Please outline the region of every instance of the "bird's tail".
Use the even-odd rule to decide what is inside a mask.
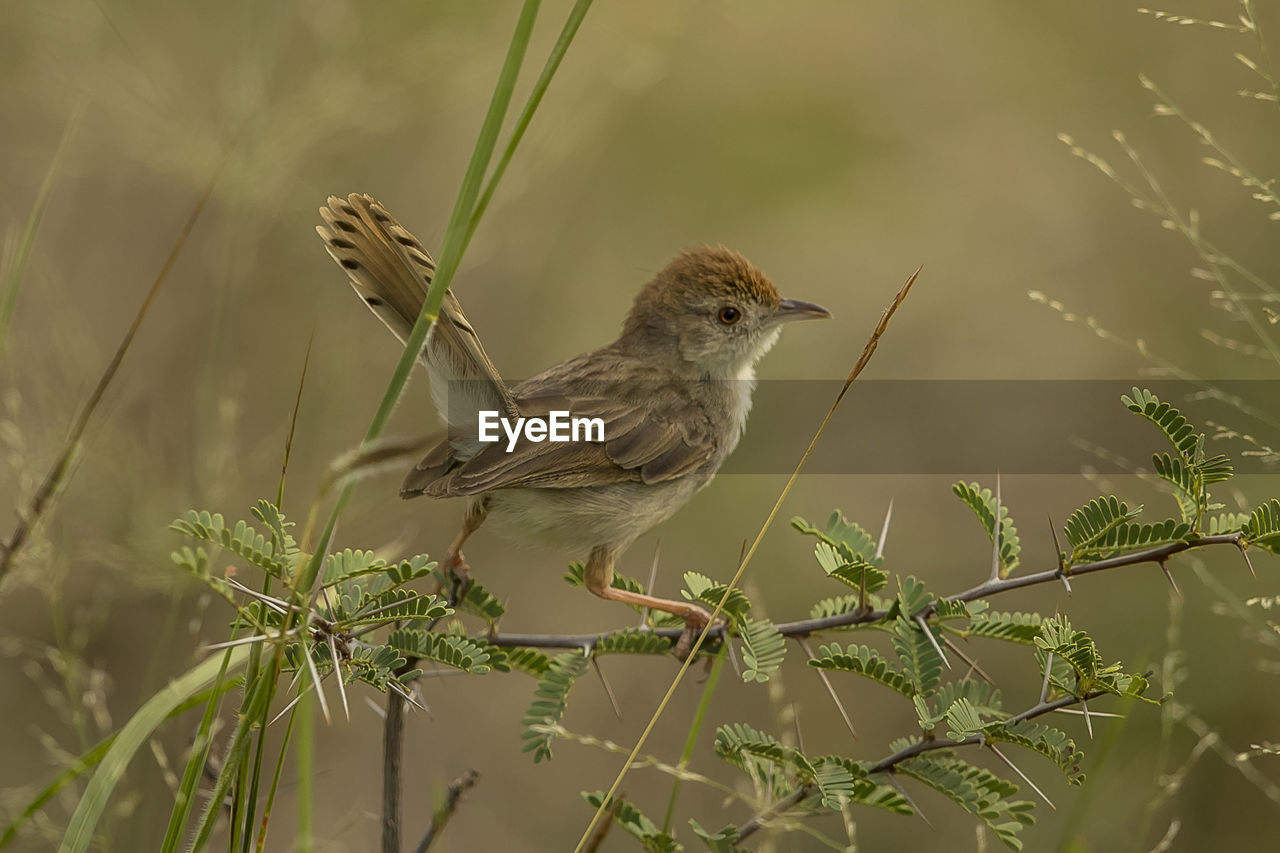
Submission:
[[[351,193],[346,200],[330,196],[327,206],[319,209],[325,224],[315,226],[329,254],[346,272],[353,288],[364,302],[402,342],[406,342],[422,308],[436,265],[421,243],[370,196]],[[484,349],[457,299],[448,291],[421,357],[432,377],[432,393],[445,421],[455,426],[458,417],[450,414],[450,386],[461,390],[465,402],[457,411],[490,408],[517,417],[518,411],[507,386]]]

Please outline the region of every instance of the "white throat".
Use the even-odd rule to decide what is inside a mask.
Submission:
[[[756,362],[772,348],[778,339],[781,329],[775,328],[764,335],[759,341],[754,351],[746,361],[740,362],[736,369],[729,368],[721,378],[732,381],[734,405],[732,413],[735,430],[733,444],[735,447],[745,429],[746,422],[752,406],[753,393],[756,385],[756,377],[755,368]]]

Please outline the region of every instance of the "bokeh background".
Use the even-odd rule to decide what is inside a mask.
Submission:
[[[750,256],[787,294],[827,305],[837,319],[792,330],[760,367],[763,380],[840,380],[889,296],[918,264],[926,268],[866,375],[877,380],[1088,380],[1107,406],[1152,368],[1174,365],[1212,379],[1274,379],[1277,363],[1203,335],[1259,342],[1190,269],[1203,265],[1187,243],[1059,141],[1063,132],[1140,181],[1111,132],[1121,128],[1180,210],[1197,209],[1204,234],[1267,280],[1280,274],[1274,223],[1236,180],[1199,162],[1209,152],[1176,117],[1158,116],[1137,75],[1144,72],[1241,160],[1275,170],[1276,105],[1236,95],[1260,83],[1232,54],[1260,55],[1250,34],[1161,22],[1126,3],[598,3],[588,16],[454,282],[498,367],[515,378],[612,339],[635,290],[684,246],[723,242]],[[329,463],[363,434],[399,352],[396,343],[357,301],[311,229],[328,193],[371,192],[429,245],[437,248],[519,7],[517,3],[10,1],[0,4],[0,214],[10,259],[69,120],[83,106],[17,297],[1,360],[4,531],[35,487],[226,148],[237,139],[226,170],[90,431],[70,484],[0,594],[0,805],[7,813],[225,634],[226,609],[170,565],[168,521],[194,506],[241,517],[256,498],[274,496],[288,421],[309,337],[315,335],[284,503],[302,517]],[[1280,560],[1256,556],[1256,583],[1233,553],[1174,562],[1187,601],[1179,608],[1156,567],[1117,572],[1004,596],[999,608],[1065,612],[1093,633],[1107,658],[1182,676],[1177,691],[1213,742],[1143,706],[1126,721],[1101,720],[1092,745],[1078,717],[1058,719],[1085,747],[1087,786],[1071,789],[1033,756],[1019,761],[1059,805],[1025,833],[1028,849],[1149,850],[1178,822],[1172,849],[1264,849],[1280,821],[1275,758],[1235,768],[1234,753],[1276,736],[1276,653],[1245,628],[1230,602],[1275,593]],[[534,683],[518,676],[428,679],[407,735],[406,837],[418,838],[445,783],[472,767],[482,775],[445,833],[441,850],[570,850],[591,814],[577,792],[609,786],[619,757],[569,742],[538,767],[519,751],[520,722]],[[938,467],[868,475],[811,468],[782,511],[822,519],[835,506],[874,530],[894,499],[888,566],[954,592],[986,576],[990,546],[949,483],[996,473]],[[722,680],[711,716],[801,737],[807,750],[874,758],[916,727],[904,704],[868,681],[839,682],[861,737],[855,743],[796,649],[774,688]],[[625,557],[622,570],[644,577],[660,537],[659,592],[674,594],[687,568],[726,578],[786,478],[772,471],[724,475]],[[560,582],[569,554],[518,549],[482,532],[467,552],[475,574],[508,603],[507,631],[579,632],[630,624],[633,616]],[[361,694],[349,721],[321,727],[315,782],[321,849],[363,851],[376,847],[381,724]],[[1105,488],[1166,513],[1169,500],[1135,477],[1004,471],[1003,494],[1020,526],[1027,570],[1052,564],[1048,525]],[[457,528],[460,505],[398,501],[395,472],[361,484],[337,544],[440,554]],[[178,765],[196,719],[183,718],[140,755],[104,826],[103,850],[153,849],[170,808],[164,765]],[[572,697],[565,725],[625,744],[634,741],[676,668],[670,659],[603,662],[625,714],[617,721],[598,682],[583,680]],[[747,573],[747,587],[773,619],[795,618],[832,589],[810,557],[811,544],[777,523]],[[911,789],[930,822],[855,811],[861,849],[982,849],[967,815],[928,791]],[[855,388],[825,443],[852,446],[949,420],[951,411],[923,397],[870,407]],[[1034,701],[1038,687],[1029,653],[973,645],[1016,709]],[[1002,440],[1056,459],[1109,434],[1047,419]],[[674,761],[701,690],[690,678],[663,718],[647,751]],[[751,816],[713,790],[686,783],[680,813],[714,827]],[[810,394],[750,440],[794,442],[814,429],[827,400]],[[413,436],[435,425],[421,377],[401,401],[391,432]],[[14,849],[47,850],[74,805],[74,793],[56,799]],[[519,104],[569,5],[548,0],[516,99]],[[981,440],[983,426],[1020,418],[1021,397],[985,394],[982,418],[965,420],[966,441]],[[641,807],[660,817],[671,779],[636,770],[624,790]],[[1280,493],[1280,480],[1259,467],[1224,493],[1232,507]],[[296,785],[286,774],[269,848],[290,850]],[[1185,0],[1172,12],[1235,22],[1237,2]],[[705,732],[692,767],[732,782]],[[824,849],[811,837],[765,838],[760,849]],[[1256,11],[1280,40],[1280,14],[1264,1]],[[1076,320],[1027,296],[1031,290],[1060,301]],[[843,838],[838,817],[812,826]],[[603,849],[632,849],[618,832]]]

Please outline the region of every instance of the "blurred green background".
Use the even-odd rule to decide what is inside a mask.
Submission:
[[[1205,234],[1265,278],[1280,275],[1274,223],[1235,181],[1199,161],[1208,152],[1176,118],[1155,116],[1137,75],[1145,72],[1241,159],[1275,169],[1276,105],[1236,96],[1258,82],[1231,54],[1258,55],[1250,35],[1159,22],[1124,3],[664,3],[598,3],[588,16],[453,285],[499,368],[514,378],[611,340],[636,289],[684,246],[723,242],[755,260],[786,294],[827,305],[838,319],[790,332],[759,369],[761,378],[841,379],[890,294],[922,262],[920,283],[891,328],[866,376],[883,379],[1112,379],[1114,399],[1162,359],[1211,378],[1274,378],[1277,364],[1212,344],[1201,331],[1248,341],[1245,324],[1214,305],[1191,248],[1055,138],[1063,131],[1134,177],[1110,133],[1121,128],[1180,208],[1197,208]],[[170,566],[168,521],[194,506],[240,517],[257,497],[274,497],[285,433],[309,336],[315,335],[284,507],[301,520],[330,460],[359,441],[399,353],[396,343],[357,301],[311,229],[327,194],[368,191],[436,249],[518,11],[515,2],[4,2],[0,7],[0,227],[17,238],[76,105],[87,109],[67,153],[18,296],[0,367],[0,490],[9,524],[41,478],[225,148],[240,133],[228,168],[93,425],[70,486],[0,593],[0,812],[7,813],[225,634],[227,609]],[[427,678],[406,739],[406,838],[417,840],[445,783],[472,767],[480,772],[440,850],[570,850],[591,815],[577,792],[608,787],[619,757],[564,741],[542,766],[520,753],[519,725],[534,683],[515,676]],[[1059,806],[1023,835],[1032,851],[1074,836],[1085,850],[1150,850],[1176,819],[1175,849],[1262,849],[1274,842],[1280,772],[1264,758],[1252,782],[1181,724],[1162,735],[1158,709],[1097,723],[1102,750],[1076,718],[1058,718],[1086,749],[1086,788],[1071,789],[1034,757],[1021,762]],[[1130,668],[1186,669],[1177,694],[1217,736],[1225,756],[1276,736],[1276,664],[1194,575],[1189,557],[1173,564],[1187,601],[1171,633],[1169,589],[1154,566],[1114,573],[1003,596],[1001,609],[1062,610]],[[808,472],[781,514],[823,518],[835,506],[873,530],[895,500],[888,567],[954,592],[986,576],[990,545],[948,485],[962,476],[994,484],[994,471],[940,471],[934,476],[855,476]],[[722,680],[711,717],[801,735],[807,750],[876,758],[917,726],[903,703],[870,682],[839,682],[861,737],[853,743],[815,675],[792,660],[776,688]],[[786,478],[723,476],[625,556],[621,570],[644,577],[660,537],[659,593],[674,594],[688,568],[726,579]],[[579,632],[630,624],[633,615],[559,581],[570,554],[517,549],[482,531],[467,550],[475,574],[508,603],[505,631]],[[321,850],[373,850],[379,809],[380,720],[360,694],[347,721],[321,727],[315,781]],[[461,505],[397,500],[395,472],[361,485],[336,544],[441,554],[458,526]],[[1164,515],[1173,504],[1136,478],[1006,476],[1002,492],[1020,524],[1027,571],[1052,566],[1047,524],[1107,487]],[[105,850],[152,849],[171,805],[163,763],[179,767],[196,718],[186,717],[140,754],[106,824]],[[617,721],[598,682],[575,689],[565,725],[625,744],[633,742],[676,669],[671,660],[605,660],[625,717]],[[747,587],[772,619],[797,618],[832,588],[810,558],[811,544],[777,523],[747,573]],[[928,791],[911,790],[931,823],[856,811],[861,849],[979,849],[969,817]],[[1039,687],[1029,653],[972,645],[1015,709],[1034,702]],[[1234,554],[1206,554],[1202,565],[1237,599],[1274,593],[1280,561],[1256,556],[1257,583]],[[859,443],[860,422],[891,423],[899,434],[946,412],[862,410],[856,385],[830,443]],[[700,692],[694,677],[682,686],[646,750],[674,762]],[[712,827],[751,816],[710,789],[686,783],[680,815]],[[416,435],[435,425],[420,375],[401,402],[391,432]],[[662,815],[671,780],[635,770],[623,790],[651,815]],[[75,802],[71,793],[54,802],[16,849],[47,850]],[[296,785],[287,774],[274,814],[270,849],[290,850]],[[1151,354],[1106,341],[1026,296],[1038,290]],[[569,6],[547,1],[517,104]],[[1049,456],[1108,436],[1045,432],[1022,437]],[[1239,479],[1231,504],[1280,494],[1280,477]],[[1142,810],[1195,749],[1199,758],[1149,822]],[[1238,3],[1186,0],[1176,12],[1234,21]],[[808,436],[823,412],[818,403],[778,428]],[[732,780],[710,750],[707,730],[692,767]],[[821,849],[798,833],[761,842],[761,850]],[[1280,36],[1280,14],[1261,2],[1262,23]],[[812,824],[841,838],[838,817]],[[603,849],[633,849],[617,831]]]

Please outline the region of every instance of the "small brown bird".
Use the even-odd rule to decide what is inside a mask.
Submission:
[[[744,257],[727,249],[704,247],[683,252],[640,290],[615,342],[552,367],[510,388],[504,383],[453,293],[447,293],[420,357],[430,374],[433,400],[449,431],[403,481],[400,496],[466,497],[464,527],[450,547],[445,567],[466,576],[460,548],[488,517],[521,536],[587,554],[585,578],[587,588],[600,597],[677,614],[692,628],[705,625],[709,614],[695,605],[611,587],[615,559],[637,538],[675,512],[709,482],[740,440],[751,404],[755,363],[773,346],[784,322],[831,315],[816,304],[781,298],[773,284]],[[436,266],[420,242],[368,195],[352,194],[346,200],[330,197],[317,230],[334,260],[345,269],[358,295],[401,341],[406,341],[421,309]],[[562,411],[603,422],[603,440],[556,442],[531,438],[528,430],[498,441],[480,441],[480,412],[493,412],[513,423]]]

